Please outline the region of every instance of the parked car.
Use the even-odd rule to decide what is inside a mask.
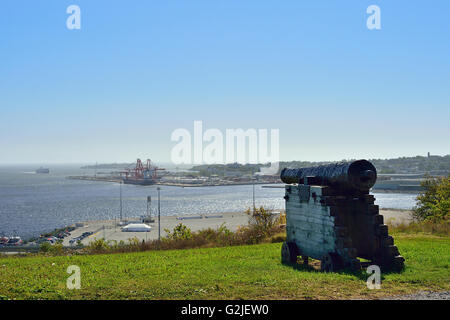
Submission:
[[[7,243],[7,245],[12,246],[17,246],[22,244],[23,242],[21,238],[19,237],[13,237],[9,238],[9,239]]]

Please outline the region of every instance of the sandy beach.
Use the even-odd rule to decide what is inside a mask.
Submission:
[[[408,224],[412,221],[411,210],[395,209],[381,209],[380,207],[380,214],[384,216],[384,223],[387,224],[393,225],[404,224]]]

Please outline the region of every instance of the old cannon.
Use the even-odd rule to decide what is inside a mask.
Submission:
[[[297,262],[298,256],[302,257],[304,263],[308,263],[308,257],[321,260],[321,269],[325,271],[334,271],[346,268],[357,270],[362,266],[372,264],[378,265],[382,270],[401,270],[404,265],[404,258],[400,255],[392,237],[388,235],[388,228],[383,222],[383,216],[379,214],[379,207],[374,204],[375,198],[369,194],[370,188],[375,184],[377,177],[376,169],[370,161],[362,160],[348,162],[344,162],[314,167],[294,169],[285,168],[281,172],[281,180],[285,183],[286,225],[286,242],[283,243],[281,253],[282,262],[291,264]],[[366,259],[362,263],[358,258]]]

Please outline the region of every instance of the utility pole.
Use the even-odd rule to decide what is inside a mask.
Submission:
[[[253,192],[252,191],[253,205],[253,211],[255,214],[256,209],[255,202],[255,182],[254,178],[252,178]]]
[[[120,181],[120,221],[122,221],[122,181]]]
[[[161,231],[160,214],[160,192],[161,188],[159,187],[157,187],[158,195],[158,241],[162,240],[161,239]]]
[[[147,199],[147,220],[150,224],[152,222],[151,213],[151,196],[148,196]]]
[[[257,212],[256,211],[255,198],[255,171],[256,170],[252,169],[252,174],[251,178],[252,182],[252,191],[253,207],[253,213]]]

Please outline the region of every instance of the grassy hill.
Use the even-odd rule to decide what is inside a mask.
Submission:
[[[46,256],[0,258],[0,299],[157,299],[333,299],[356,298],[371,298],[389,295],[409,293],[420,290],[450,290],[450,239],[445,236],[396,234],[395,239],[401,253],[406,258],[406,269],[401,273],[383,274],[382,290],[368,290],[365,283],[367,276],[364,272],[353,274],[344,272],[338,273],[322,273],[311,267],[300,266],[296,269],[280,264],[280,255],[281,243],[216,248],[139,252],[135,253],[46,257]],[[81,290],[66,290],[67,269],[68,265],[78,265],[81,269]]]

